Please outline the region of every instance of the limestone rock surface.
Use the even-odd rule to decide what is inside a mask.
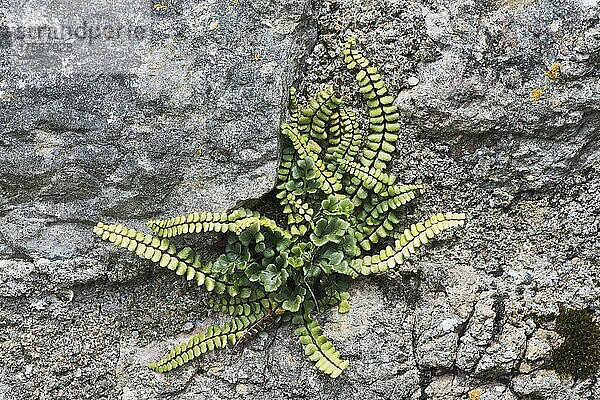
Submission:
[[[21,2],[3,0],[0,9],[0,399],[257,399],[433,399],[564,400],[600,398],[598,377],[576,382],[553,372],[551,354],[561,341],[552,328],[560,306],[600,310],[600,8],[596,0],[540,1],[400,0],[244,0],[172,1],[167,11],[151,11],[151,2],[123,2],[119,5],[32,0]],[[303,355],[288,325],[259,335],[240,353],[225,352],[161,376],[143,367],[180,340],[221,316],[205,311],[202,292],[174,276],[95,240],[90,230],[97,220],[120,221],[140,228],[145,219],[201,209],[224,210],[267,193],[273,188],[278,160],[278,125],[285,116],[287,86],[296,81],[305,96],[329,81],[365,116],[353,76],[344,69],[339,53],[348,34],[355,34],[362,49],[380,69],[401,110],[403,129],[391,169],[403,183],[427,183],[428,191],[407,213],[410,221],[444,210],[467,213],[469,223],[428,248],[400,271],[367,279],[352,288],[350,313],[341,316],[331,309],[319,317],[339,351],[352,362],[348,370],[334,381],[318,373]],[[28,36],[27,27],[60,26],[64,23],[74,29],[84,23],[107,37],[71,37],[71,47],[47,49],[40,38]],[[199,244],[208,250],[216,239],[209,236]]]

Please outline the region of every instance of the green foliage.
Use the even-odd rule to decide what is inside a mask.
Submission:
[[[556,332],[564,337],[564,342],[553,352],[553,361],[554,367],[557,373],[562,376],[570,375],[576,379],[586,379],[596,374],[600,369],[600,329],[593,319],[592,315],[585,310],[575,309],[562,310],[556,321]]]
[[[209,307],[232,316],[231,322],[214,326],[174,348],[161,360],[148,366],[156,371],[166,372],[210,351],[233,345],[278,320],[291,321],[308,357],[318,369],[333,377],[339,376],[348,365],[325,336],[314,315],[323,307],[336,306],[341,314],[350,309],[349,282],[359,276],[385,272],[403,263],[421,247],[445,230],[464,223],[464,215],[450,213],[434,215],[423,222],[404,226],[403,207],[426,190],[423,184],[404,185],[396,183],[396,177],[385,171],[398,138],[399,113],[378,71],[355,47],[355,40],[351,37],[343,51],[348,69],[355,71],[360,91],[369,108],[369,127],[364,142],[355,115],[330,87],[309,99],[306,108],[299,108],[295,88],[290,89],[290,120],[281,126],[283,141],[282,159],[278,173],[277,195],[287,219],[283,227],[256,212],[241,208],[229,213],[202,212],[148,223],[155,235],[144,234],[122,226],[99,223],[93,231],[101,237],[203,286],[211,296]],[[203,261],[189,246],[179,250],[169,239],[177,236],[211,231],[224,233],[227,240],[225,252],[214,261]],[[394,241],[385,247],[381,242],[389,238]],[[381,249],[370,254],[374,246]]]

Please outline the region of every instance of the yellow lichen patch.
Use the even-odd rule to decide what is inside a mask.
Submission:
[[[531,92],[531,101],[534,102],[538,101],[542,96],[543,96],[544,92],[541,88],[534,88]]]
[[[254,61],[260,61],[262,58],[263,57],[259,54],[257,53],[256,52],[253,56]]]
[[[166,2],[164,1],[157,1],[159,2],[154,2],[152,5],[152,10],[155,12],[164,12],[168,10],[168,6]]]
[[[554,62],[550,67],[544,74],[546,76],[551,79],[557,79],[560,75],[560,71],[561,63],[559,62]]]
[[[542,98],[543,94],[544,96],[544,92],[543,90],[539,88],[536,88],[531,91],[531,101],[535,103],[537,101]]]
[[[479,400],[482,394],[482,391],[479,389],[474,389],[468,392],[469,400]]]
[[[232,0],[233,4],[236,5],[239,3],[239,0]]]

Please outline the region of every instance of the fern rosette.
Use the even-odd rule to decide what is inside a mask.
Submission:
[[[210,294],[209,306],[232,317],[229,322],[212,326],[169,351],[162,360],[148,365],[155,371],[167,372],[211,351],[243,342],[258,331],[280,321],[291,321],[307,356],[319,369],[332,377],[338,377],[348,365],[324,334],[315,317],[323,307],[337,306],[340,313],[348,312],[350,305],[349,282],[359,276],[385,272],[402,264],[422,246],[437,237],[442,231],[464,223],[464,215],[451,213],[437,214],[420,223],[404,225],[403,207],[426,190],[423,184],[398,184],[394,176],[385,171],[393,153],[399,130],[399,113],[378,71],[355,47],[355,40],[351,37],[344,50],[345,61],[349,69],[354,71],[369,112],[369,131],[364,139],[354,114],[329,86],[310,99],[306,108],[299,108],[295,88],[290,88],[289,121],[281,125],[283,145],[282,158],[278,172],[277,195],[286,217],[284,227],[254,211],[242,208],[229,213],[204,212],[147,222],[154,234],[145,234],[120,225],[99,223],[93,230],[102,238],[195,282]],[[191,247],[177,248],[170,239],[177,236],[218,231],[226,236],[225,252],[213,261],[204,261]]]

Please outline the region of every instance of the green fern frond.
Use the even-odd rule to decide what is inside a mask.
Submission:
[[[277,185],[277,192],[276,196],[279,200],[281,205],[284,206],[283,211],[288,217],[287,223],[288,229],[292,236],[300,236],[307,232],[308,226],[304,223],[309,221],[314,211],[307,204],[303,203],[301,199],[296,197],[288,187],[287,183],[292,181],[292,170],[297,160],[296,151],[287,138],[283,138],[284,144],[282,159],[278,170]]]
[[[358,207],[362,205],[363,201],[368,197],[370,191],[376,194],[386,193],[389,187],[394,184],[396,177],[388,174],[374,167],[367,167],[353,161],[339,160],[339,164],[342,170],[352,176],[352,183],[358,186],[358,189],[352,198],[352,202]]]
[[[426,189],[426,184],[405,184],[403,185],[394,185],[388,186],[387,191],[382,192],[381,196],[385,198],[393,197],[402,195],[410,192],[414,192],[417,196],[425,193]]]
[[[247,299],[244,299],[240,297],[235,297],[229,298],[225,297],[211,298],[208,302],[208,306],[212,309],[231,316],[249,315],[270,307],[271,303],[264,293],[260,296],[253,296]]]
[[[390,96],[384,82],[378,72],[377,67],[371,66],[371,62],[355,49],[356,39],[352,37],[347,42],[343,53],[345,62],[349,70],[358,70],[356,78],[360,86],[360,91],[369,108],[369,131],[360,162],[367,167],[373,166],[377,169],[384,170],[391,159],[391,155],[395,149],[395,142],[397,141],[400,128],[398,121],[399,115],[397,107],[393,104],[394,98]]]
[[[281,199],[281,204],[284,205],[284,213],[287,214],[287,221],[288,229],[292,237],[302,236],[307,232],[309,224],[315,211],[307,204],[302,201],[302,200],[291,193],[284,192],[278,194],[277,197]]]
[[[341,102],[336,109],[333,109],[328,121],[326,125],[327,143],[327,147],[326,151],[325,160],[327,161],[331,160],[332,155],[335,150],[340,143],[340,138],[342,134],[343,130],[342,120],[340,116],[341,109],[345,106]]]
[[[244,337],[250,327],[258,321],[264,318],[266,314],[262,310],[257,313],[248,315],[243,315],[236,317],[231,321],[218,325],[211,325],[205,332],[195,335],[187,341],[181,343],[172,349],[159,361],[146,365],[151,369],[157,372],[163,373],[179,367],[194,359],[212,351],[235,345],[240,339]]]
[[[172,237],[189,233],[202,232],[224,228],[226,232],[228,228],[224,226],[228,219],[227,214],[223,213],[202,212],[200,213],[197,212],[192,214],[179,216],[161,220],[155,219],[147,221],[147,225],[153,230],[158,237]],[[246,213],[245,209],[242,213]]]
[[[295,163],[297,158],[295,149],[294,148],[287,138],[283,138],[282,158],[278,169],[278,173],[277,178],[278,183],[277,185],[278,193],[287,193],[285,186],[288,181],[291,180],[291,175],[293,166]]]
[[[351,262],[351,269],[363,275],[367,275],[385,272],[393,268],[397,265],[401,265],[415,253],[419,247],[433,239],[443,231],[454,227],[464,225],[465,218],[464,214],[447,213],[445,214],[437,214],[433,216],[421,223],[413,224],[402,233],[394,243],[394,247],[388,246],[377,254],[356,259]]]
[[[180,276],[185,276],[187,280],[195,280],[199,286],[204,286],[207,291],[222,294],[226,291],[233,295],[249,296],[250,289],[247,285],[240,285],[223,279],[212,271],[213,263],[209,262],[204,263],[199,256],[189,247],[179,250],[166,238],[160,238],[147,234],[140,233],[133,229],[119,225],[98,223],[94,229],[94,233],[117,246],[123,247],[142,258],[148,259],[154,263],[173,271]]]
[[[346,110],[343,106],[339,108],[337,120],[339,121],[336,126],[332,126],[332,133],[331,135],[334,139],[328,148],[324,158],[328,162],[327,167],[337,178],[344,172],[340,169],[339,160],[353,161],[360,150],[360,146],[362,142],[362,138],[356,118],[356,114],[350,110]]]
[[[340,354],[324,334],[316,319],[312,318],[307,312],[303,314],[295,316],[293,320],[295,324],[300,325],[294,332],[299,338],[300,343],[304,346],[304,353],[315,365],[319,370],[334,378],[338,377],[348,366],[349,362],[340,358]]]
[[[384,198],[377,201],[377,197],[373,197],[371,205],[367,207],[358,215],[357,219],[359,222],[356,229],[356,237],[361,247],[367,251],[371,249],[371,245],[377,243],[383,238],[387,238],[396,228],[400,218],[397,214],[396,210],[410,202],[425,191],[425,185],[420,184],[412,185],[392,186],[382,195],[389,195],[389,193],[394,193],[393,197]]]
[[[284,235],[290,236],[287,232],[278,228],[275,222],[267,218],[263,217],[257,212],[246,209],[240,208],[229,214],[224,213],[198,212],[192,214],[160,220],[155,219],[147,222],[147,224],[155,233],[160,238],[169,238],[185,234],[208,232],[218,232],[225,233],[230,231],[238,234],[252,224],[257,223],[265,227],[278,230]]]
[[[278,192],[277,197],[281,199],[287,196],[286,184],[291,178],[292,167],[297,159],[297,155],[293,145],[285,136],[282,140],[282,156],[278,170],[277,179],[277,188]],[[297,131],[298,127],[298,121],[299,117],[297,95],[295,87],[290,87],[289,92],[289,103],[288,108],[290,116],[289,128]],[[283,202],[282,205],[286,205]]]
[[[411,184],[409,185],[396,185],[388,186],[386,191],[379,191],[379,196],[372,197],[367,207],[366,204],[364,210],[357,215],[357,220],[372,225],[376,224],[376,222],[372,223],[369,221],[373,220],[376,221],[381,219],[381,216],[388,212],[388,210],[395,210],[405,205],[417,197],[425,192],[426,185],[422,184]]]
[[[332,172],[328,170],[323,162],[310,146],[308,140],[302,135],[285,124],[282,128],[282,133],[290,139],[299,156],[300,161],[308,158],[312,159],[314,165],[314,169],[317,174],[316,178],[322,185],[321,190],[326,194],[337,192],[342,188],[341,184],[336,178]]]
[[[327,126],[332,115],[339,105],[342,100],[335,96],[333,89],[330,85],[325,90],[321,90],[313,97],[309,99],[309,106],[301,110],[298,125],[299,131],[310,136],[316,140],[322,142],[327,139]]]
[[[380,239],[386,239],[394,229],[395,225],[400,221],[400,217],[391,210],[383,219],[369,219],[368,223],[360,224],[357,228],[357,232],[355,235],[361,248],[366,251],[370,250],[373,244],[379,243]]]
[[[352,110],[347,110],[342,103],[332,118],[333,122],[329,128],[330,134],[330,142],[326,152],[325,161],[336,163],[336,160],[342,159],[351,160],[358,154],[362,138],[356,122],[356,115]]]

